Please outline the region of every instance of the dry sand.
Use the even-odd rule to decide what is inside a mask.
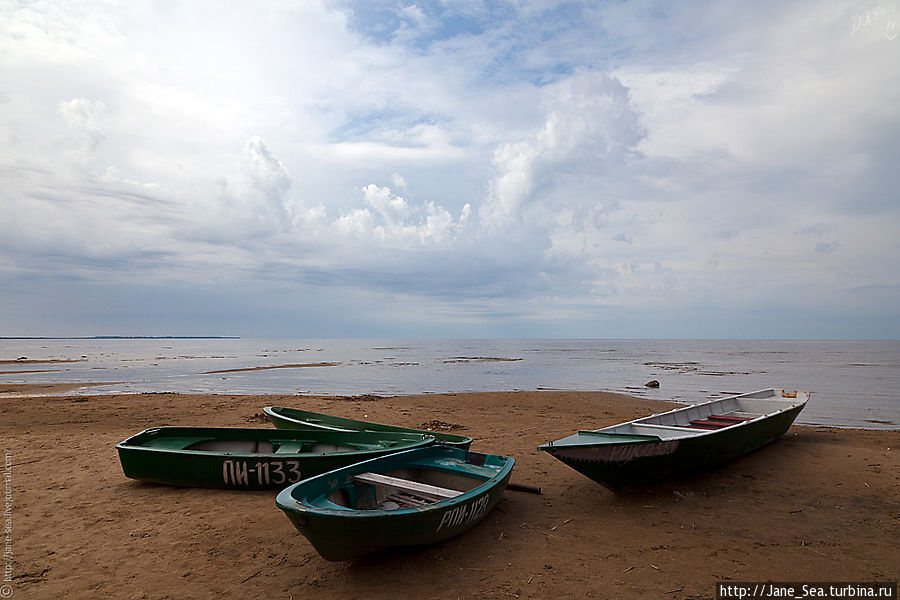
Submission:
[[[76,397],[38,396],[48,389],[6,385],[0,389],[1,444],[11,466],[13,598],[265,598],[269,599],[362,598],[714,598],[716,581],[897,581],[900,576],[900,471],[897,459],[900,431],[868,431],[796,426],[774,444],[714,471],[641,491],[613,494],[534,448],[580,428],[596,428],[667,409],[665,404],[606,393],[522,392],[342,399],[313,397],[149,394]],[[543,495],[509,492],[479,526],[448,542],[418,549],[382,553],[347,563],[323,561],[274,505],[274,493],[173,488],[124,478],[113,444],[138,431],[157,425],[269,426],[260,413],[264,405],[292,406],[414,427],[435,420],[462,426],[458,431],[476,438],[473,449],[516,457],[513,481],[543,487]]]

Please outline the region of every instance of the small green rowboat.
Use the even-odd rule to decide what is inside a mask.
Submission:
[[[435,439],[429,435],[402,433],[341,432],[321,430],[292,430],[237,428],[159,427],[146,430],[118,443],[116,447],[124,473],[129,478],[180,486],[222,488],[252,490],[284,488],[303,479],[351,464],[392,453],[433,444]]]
[[[750,452],[774,440],[786,432],[808,401],[810,393],[768,389],[692,405],[598,430],[583,431],[538,447],[589,478],[613,490],[634,487],[702,470]]]
[[[275,407],[264,407],[264,412],[276,427],[282,429],[297,429],[316,428],[339,431],[409,432],[434,436],[438,443],[468,449],[473,440],[469,437],[441,432],[429,431],[375,423],[313,412],[299,409]]]
[[[290,486],[278,494],[275,502],[324,559],[335,561],[347,560],[390,547],[429,544],[445,540],[467,531],[483,519],[497,503],[506,487],[515,461],[509,457],[481,454],[452,447],[436,445],[402,452],[352,465]]]

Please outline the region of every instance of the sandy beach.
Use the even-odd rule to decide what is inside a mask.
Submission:
[[[897,459],[900,431],[874,431],[795,426],[777,442],[711,472],[633,492],[614,494],[535,449],[538,444],[583,429],[597,428],[670,408],[668,404],[605,393],[523,392],[351,398],[156,394],[88,396],[45,396],[49,392],[68,393],[73,387],[1,385],[0,414],[11,515],[12,598],[264,598],[271,599],[360,598],[714,598],[716,581],[898,581],[900,575],[900,466]],[[288,406],[414,427],[438,420],[475,439],[472,449],[516,457],[512,481],[542,487],[543,495],[507,491],[496,509],[467,534],[435,546],[377,554],[353,562],[334,563],[323,560],[274,505],[274,493],[175,488],[125,479],[113,445],[144,428],[163,425],[270,426],[260,410],[266,405]]]

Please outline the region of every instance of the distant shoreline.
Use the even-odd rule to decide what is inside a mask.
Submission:
[[[63,336],[59,337],[49,336],[0,336],[0,340],[111,340],[120,339],[124,340],[143,339],[241,339],[240,336],[128,336],[102,335],[100,336]]]

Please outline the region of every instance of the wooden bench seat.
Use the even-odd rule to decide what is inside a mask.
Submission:
[[[275,451],[276,454],[297,454],[301,453],[304,449],[304,443],[297,441],[288,441],[286,442],[282,442]]]
[[[401,492],[403,496],[423,499],[427,501],[438,501],[456,497],[464,492],[423,483],[370,472],[355,475],[354,480],[358,482],[382,486]]]

